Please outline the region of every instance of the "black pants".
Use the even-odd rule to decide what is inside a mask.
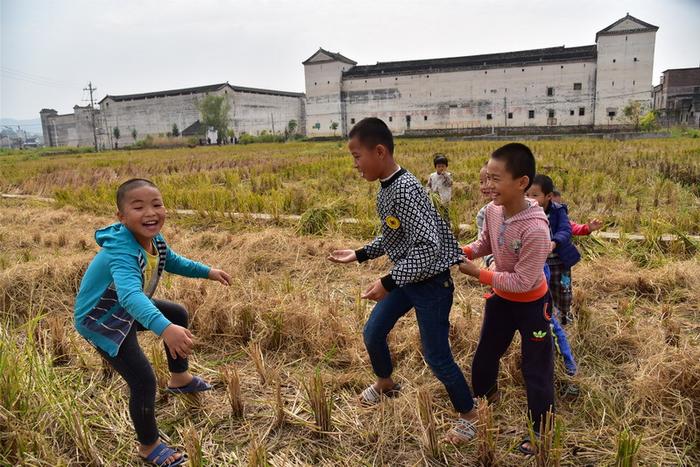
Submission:
[[[137,332],[146,329],[135,321],[115,357],[111,357],[99,348],[97,350],[105,359],[126,381],[130,390],[129,410],[139,442],[146,445],[156,442],[159,437],[154,410],[157,385],[155,374],[137,339]],[[186,328],[188,324],[188,314],[186,309],[178,304],[163,300],[153,299],[154,303],[167,319],[173,323]],[[167,362],[169,370],[173,373],[182,373],[188,370],[188,360],[184,358],[173,359],[166,345]]]
[[[528,408],[533,420],[535,432],[539,432],[541,422],[548,409],[554,410],[554,392],[553,381],[554,363],[553,359],[554,345],[550,329],[551,299],[548,292],[544,297],[532,302],[524,303],[509,301],[494,294],[486,300],[484,319],[480,338],[472,364],[472,382],[475,396],[479,397],[490,396],[496,392],[500,360],[510,345],[516,330],[521,334],[522,371],[526,387]]]

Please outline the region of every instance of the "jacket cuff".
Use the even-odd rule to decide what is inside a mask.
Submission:
[[[493,271],[485,269],[481,269],[479,273],[479,280],[482,284],[489,285],[493,285],[493,281],[495,273]]]
[[[365,248],[362,248],[355,251],[357,261],[360,263],[367,261],[369,258]]]
[[[471,260],[473,259],[473,252],[470,246],[464,246],[462,249],[462,251],[470,261]]]
[[[388,291],[390,291],[398,287],[396,283],[392,277],[391,274],[387,274],[380,279],[381,282],[383,287]]]
[[[159,336],[161,336],[163,332],[171,323],[168,319],[162,315],[155,318],[151,323],[149,329]]]

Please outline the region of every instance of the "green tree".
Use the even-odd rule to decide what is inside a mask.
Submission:
[[[624,107],[623,112],[626,120],[630,123],[634,125],[634,130],[639,132],[640,124],[640,120],[645,110],[643,106],[641,101],[629,101],[629,103]]]
[[[331,122],[330,127],[331,131],[332,129],[334,133],[334,137],[336,135],[336,131],[339,125],[338,122]]]
[[[296,120],[293,119],[288,122],[287,127],[288,133],[291,135],[295,134],[298,124]]]
[[[201,117],[200,120],[205,133],[208,128],[213,128],[222,139],[227,134],[229,119],[228,115],[230,110],[230,105],[227,99],[223,96],[219,96],[209,95],[200,101],[198,105]]]
[[[171,133],[173,137],[178,137],[180,136],[180,132],[178,127],[176,123],[174,123],[172,127]]]
[[[131,132],[131,135],[134,141],[135,142],[136,142],[138,134],[136,128],[133,128]]]

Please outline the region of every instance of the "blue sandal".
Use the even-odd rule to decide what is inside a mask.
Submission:
[[[167,462],[168,458],[180,452],[168,446],[162,442],[158,446],[157,445],[147,457],[140,457],[145,462],[160,467],[173,467],[183,465],[187,460],[186,454],[181,453],[181,457],[171,462]]]
[[[212,386],[197,376],[193,376],[193,378],[190,383],[184,386],[175,388],[171,387],[167,387],[165,391],[175,394],[181,394],[196,393],[211,390]]]

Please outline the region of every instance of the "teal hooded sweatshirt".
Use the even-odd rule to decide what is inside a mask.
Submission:
[[[84,275],[75,301],[75,326],[78,332],[92,344],[113,357],[117,355],[120,347],[135,321],[160,336],[170,322],[153,303],[150,296],[144,292],[144,284],[146,264],[146,253],[130,231],[120,222],[96,231],[95,238],[101,249],[92,261]],[[210,267],[178,255],[169,248],[160,233],[154,239],[159,258],[156,281],[160,279],[163,271],[184,276],[198,278],[208,278]]]

